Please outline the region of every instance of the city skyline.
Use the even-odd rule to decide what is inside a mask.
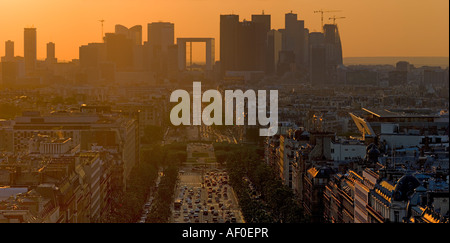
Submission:
[[[326,0],[313,3],[306,1],[286,1],[285,7],[278,7],[274,1],[251,0],[244,3],[233,1],[223,4],[214,2],[178,0],[170,2],[175,6],[161,7],[161,1],[135,1],[133,5],[128,6],[129,11],[125,12],[121,10],[123,6],[117,1],[108,2],[109,8],[101,10],[102,1],[91,1],[87,10],[86,3],[73,1],[62,3],[51,0],[40,1],[38,4],[24,0],[25,1],[4,1],[0,20],[1,40],[0,56],[4,55],[6,40],[12,40],[15,44],[15,55],[23,57],[23,28],[34,26],[37,30],[37,58],[42,61],[46,55],[46,43],[53,42],[56,46],[56,57],[60,60],[78,59],[78,47],[93,42],[99,42],[102,31],[100,20],[105,19],[103,33],[113,32],[116,23],[128,27],[139,25],[143,27],[142,36],[147,37],[147,24],[153,22],[170,22],[175,24],[175,38],[186,37],[212,37],[219,41],[220,14],[232,14],[240,15],[240,20],[250,19],[252,14],[259,14],[263,11],[272,17],[272,29],[284,29],[284,15],[291,11],[299,15],[299,19],[305,21],[305,25],[311,32],[320,31],[320,14],[314,13],[315,10],[342,10],[337,13],[324,14],[324,23],[331,23],[330,17],[346,16],[346,19],[337,19],[342,37],[344,57],[391,56],[448,56],[448,1],[435,0],[435,4],[425,4],[417,2],[396,1],[395,3],[380,2],[375,6],[355,4],[351,6],[351,1],[342,1],[335,3]],[[70,7],[71,13],[64,13],[67,21],[55,21],[63,18],[60,12],[54,9]],[[194,60],[203,55],[201,48],[195,48]],[[427,34],[417,35],[417,27],[426,28]],[[221,55],[216,44],[216,60]],[[377,12],[383,10],[383,18],[380,18]],[[83,12],[84,19],[75,18]],[[10,25],[8,19],[14,20],[16,24]],[[24,10],[21,14],[17,15],[17,9]],[[415,20],[410,20],[413,15]]]
[[[393,1],[341,0],[173,0],[169,1],[153,0],[0,0],[0,223],[133,223],[172,224],[169,236],[177,239],[218,238],[226,239],[270,238],[273,242],[278,235],[301,239],[301,232],[283,227],[272,230],[268,224],[449,223],[449,111],[448,0],[397,0]],[[229,231],[203,230],[201,224],[245,224],[225,227]],[[253,227],[253,223],[264,224],[264,228]],[[343,236],[334,234],[334,241]],[[158,228],[155,233],[165,237]]]

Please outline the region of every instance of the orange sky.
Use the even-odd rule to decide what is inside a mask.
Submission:
[[[15,55],[23,55],[23,28],[33,26],[37,28],[38,38],[38,59],[45,59],[45,44],[50,41],[56,43],[56,55],[59,60],[68,60],[78,57],[78,47],[89,42],[99,42],[101,38],[101,26],[98,19],[105,19],[105,32],[113,32],[115,23],[130,27],[138,24],[143,26],[143,41],[147,36],[147,22],[166,21],[175,23],[175,37],[215,37],[217,50],[219,46],[219,15],[232,13],[240,15],[241,19],[251,19],[251,14],[264,12],[272,15],[272,29],[284,28],[284,14],[292,10],[299,15],[299,19],[305,20],[305,26],[312,31],[320,31],[320,14],[314,14],[314,10],[323,9],[343,10],[335,15],[347,17],[338,21],[343,45],[344,57],[367,56],[449,56],[449,0],[443,0],[317,0],[119,0],[0,0],[0,56],[4,56],[4,41],[9,40],[15,41]],[[218,49],[215,58],[219,58]]]

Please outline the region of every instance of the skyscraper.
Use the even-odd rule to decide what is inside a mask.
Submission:
[[[79,56],[80,66],[82,69],[91,68],[99,68],[99,67],[101,63],[106,61],[106,48],[104,43],[89,43],[88,45],[84,45],[80,46],[79,51]]]
[[[271,15],[267,15],[263,13],[264,14],[258,15],[252,15],[252,22],[259,23],[263,24],[264,31],[267,33],[268,32],[271,30]]]
[[[343,64],[343,59],[341,42],[339,32],[336,24],[324,24],[324,40],[326,48],[327,75],[327,79],[329,80],[328,84],[334,84],[337,80],[337,67]]]
[[[270,15],[266,15],[252,15],[252,21],[245,21],[239,22],[239,15],[221,15],[220,20],[220,53],[221,69],[222,75],[228,71],[265,71],[267,66],[266,62],[268,49],[267,33],[269,32],[271,19]]]
[[[256,31],[254,40],[255,44],[255,61],[256,61],[254,69],[263,71],[268,72],[267,68],[268,56],[269,55],[268,51],[268,34],[271,29],[271,15],[267,15],[263,13],[264,14],[258,15],[252,15],[252,22],[258,26]]]
[[[327,47],[327,59],[329,64],[332,65],[342,65],[343,63],[342,49],[340,37],[337,25],[333,24],[325,24],[324,27],[324,35],[325,43]]]
[[[34,71],[36,67],[37,53],[37,35],[36,28],[25,28],[24,31],[24,51],[25,69],[26,73],[29,73]]]
[[[104,42],[106,46],[106,56],[107,60],[115,64],[118,71],[122,71],[129,70],[133,67],[133,40],[128,38],[125,35],[112,33],[106,33],[104,38]]]
[[[131,40],[132,48],[133,68],[136,70],[142,70],[144,67],[144,55],[144,49],[142,43],[142,26],[140,25],[136,25],[130,28],[129,28],[119,24],[115,26],[115,35],[119,34],[124,36],[128,39]]]
[[[14,42],[10,40],[9,40],[5,42],[5,61],[10,61],[14,59]]]
[[[2,83],[5,87],[9,87],[14,85],[18,76],[18,63],[14,61],[3,61],[1,62],[2,72]]]
[[[282,49],[282,34],[280,31],[276,30],[270,30],[267,35],[268,46],[267,51],[266,70],[268,74],[272,74],[276,73],[279,60],[280,52]]]
[[[46,62],[51,63],[56,63],[57,61],[56,57],[55,56],[55,44],[53,42],[49,42],[48,44],[47,42],[47,53]]]
[[[238,66],[236,71],[265,71],[265,64],[267,49],[267,36],[266,27],[264,23],[244,20],[244,21],[239,23],[239,29],[238,62]]]
[[[154,22],[148,24],[148,41],[144,45],[144,57],[143,55],[144,66],[149,70],[155,73],[157,78],[160,79],[167,77],[169,66],[169,52],[175,44],[174,27],[174,23],[164,22]]]
[[[223,74],[227,71],[232,70],[236,70],[238,63],[238,54],[239,32],[239,15],[220,15],[220,57],[221,73]]]
[[[105,65],[107,52],[105,43],[90,43],[87,45],[80,46],[79,51],[79,60],[80,66],[83,76],[78,82],[83,83],[91,83],[98,82],[102,81],[102,79],[110,81],[113,78],[109,77],[114,75],[115,70],[108,70],[107,73],[102,70]]]
[[[292,13],[289,13],[285,14],[285,28],[284,37],[283,50],[288,51],[294,51],[295,49],[296,42],[298,39],[298,29],[297,14],[295,14],[291,12]]]
[[[18,64],[14,56],[14,42],[9,40],[5,42],[5,56],[1,58],[2,77],[1,78],[3,86],[8,87],[10,87],[14,85],[18,76]]]
[[[115,33],[118,34],[122,34],[126,36],[128,38],[132,40],[134,45],[142,45],[142,27],[141,25],[137,25],[130,28],[124,27],[126,26],[120,25],[119,24],[115,26]]]
[[[169,46],[174,45],[174,39],[175,41],[174,32],[174,25],[173,23],[165,22],[156,22],[152,23],[148,23],[148,43],[151,45],[160,47],[163,52],[167,52]]]
[[[310,78],[311,84],[314,86],[322,86],[327,85],[327,69],[326,48],[325,43],[324,34],[320,32],[311,32],[309,38],[309,42],[310,64],[309,62]]]
[[[303,20],[298,20],[297,14],[291,12],[285,15],[285,28],[283,36],[283,51],[292,51],[295,56],[295,63],[298,68],[304,67],[308,65],[308,54],[307,50],[308,50],[306,43],[307,43],[307,36],[305,36],[305,29]]]

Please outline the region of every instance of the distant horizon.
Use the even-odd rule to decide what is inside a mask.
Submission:
[[[161,21],[175,23],[175,37],[216,37],[216,58],[220,57],[220,14],[237,14],[241,19],[250,19],[252,14],[264,13],[272,16],[272,29],[282,29],[285,25],[285,14],[291,12],[298,14],[298,19],[305,21],[305,26],[311,32],[322,31],[320,14],[314,12],[320,9],[342,11],[335,16],[345,18],[337,21],[341,38],[344,56],[355,57],[363,57],[376,55],[389,56],[434,56],[447,55],[449,51],[449,0],[436,0],[432,3],[415,0],[382,0],[372,3],[362,1],[346,0],[335,1],[331,0],[314,1],[302,0],[283,0],[282,2],[273,0],[236,0],[222,1],[176,0],[169,1],[155,0],[134,0],[132,4],[119,0],[107,1],[109,7],[105,8],[105,0],[90,0],[89,2],[76,0],[59,1],[55,0],[42,0],[38,1],[28,0],[2,0],[2,7],[0,11],[0,56],[4,55],[4,41],[11,40],[15,42],[15,54],[23,55],[23,28],[31,25],[37,28],[37,58],[46,58],[45,44],[49,42],[56,43],[56,57],[61,60],[71,60],[78,57],[79,47],[92,42],[100,42],[102,29],[99,20],[105,19],[104,33],[114,32],[114,25],[119,24],[129,27],[140,24],[143,28],[142,37],[145,42],[147,32],[146,23]],[[333,23],[330,19],[335,13],[324,14],[324,24]],[[203,51],[199,49],[194,54],[194,59],[201,59]]]
[[[381,56],[345,56],[342,58],[366,58],[364,57],[372,58],[392,58],[390,57],[395,58],[401,57],[408,58],[450,58],[450,56],[408,56],[404,55],[394,56],[385,55]]]
[[[355,57],[343,57],[344,65],[359,65],[357,64],[364,65],[395,65],[396,62],[401,61],[407,61],[417,67],[426,66],[432,66],[449,67],[449,56],[364,56],[359,57],[353,56]]]
[[[402,55],[398,56],[346,56],[342,57],[345,59],[346,58],[450,58],[450,56],[409,56]],[[16,57],[23,57],[23,55],[16,55]],[[38,60],[43,60],[46,58],[38,58]],[[66,61],[72,61],[70,60],[60,59]],[[78,59],[76,58],[75,58],[73,59]],[[219,60],[218,58],[217,61]]]
[[[417,67],[426,66],[431,66],[450,67],[450,56],[350,56],[348,57],[343,57],[344,65],[394,65],[398,61],[408,61]],[[435,60],[428,63],[422,63],[415,61],[410,60],[412,59],[441,59],[439,60]],[[73,60],[77,60],[77,58],[70,60],[57,59],[59,63],[65,63],[70,62]],[[193,60],[193,64],[199,65],[203,65],[206,63],[203,61]],[[376,59],[393,59],[386,62],[378,61],[373,60]],[[43,61],[46,59],[38,58],[38,61]],[[365,60],[363,63],[361,59],[373,59],[371,60]],[[359,59],[357,60],[350,60],[352,59]],[[441,60],[445,58],[447,60]],[[361,63],[356,62],[360,61]],[[22,56],[17,56],[20,57]],[[218,61],[220,60],[215,60]]]

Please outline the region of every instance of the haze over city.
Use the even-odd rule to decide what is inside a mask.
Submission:
[[[142,36],[146,36],[146,23],[162,21],[175,23],[175,37],[212,37],[219,41],[219,14],[239,14],[241,19],[250,19],[252,14],[264,12],[272,16],[272,29],[284,28],[284,14],[291,11],[298,14],[300,19],[305,20],[305,27],[313,31],[321,31],[320,22],[320,14],[313,12],[321,9],[328,10],[342,10],[338,12],[324,14],[324,23],[331,23],[330,17],[347,17],[343,19],[337,19],[342,37],[344,57],[397,56],[409,57],[414,56],[441,56],[448,57],[449,27],[449,0],[418,1],[402,0],[359,1],[347,0],[336,1],[332,0],[285,0],[281,1],[253,0],[240,1],[236,0],[223,1],[217,0],[173,0],[169,1],[157,0],[108,1],[104,0],[39,0],[0,0],[1,5],[0,12],[0,39],[2,44],[7,40],[15,41],[17,55],[23,55],[23,28],[34,26],[38,29],[37,59],[45,59],[45,43],[55,42],[57,59],[69,61],[78,58],[78,47],[84,44],[101,41],[101,25],[99,20],[104,19],[104,32],[113,32],[115,24],[121,24],[128,27],[139,25],[144,26]],[[194,60],[202,60],[202,48],[195,48]],[[216,59],[218,59],[220,52],[216,43]],[[1,44],[0,56],[4,56],[4,48]]]
[[[299,228],[292,229],[279,223],[415,223],[449,223],[449,22],[448,0],[411,1],[325,0],[310,1],[300,0],[57,0],[0,0],[0,223],[158,223],[169,229],[170,234],[164,234],[152,225],[146,235],[163,235],[167,241],[191,238],[271,238],[278,236],[299,236]],[[422,230],[396,233],[402,235],[442,233]],[[204,223],[223,223],[226,233]],[[353,228],[331,236],[346,238]],[[244,223],[267,223],[264,227]],[[280,231],[274,231],[271,224],[277,225]],[[203,223],[192,228],[191,223]]]

